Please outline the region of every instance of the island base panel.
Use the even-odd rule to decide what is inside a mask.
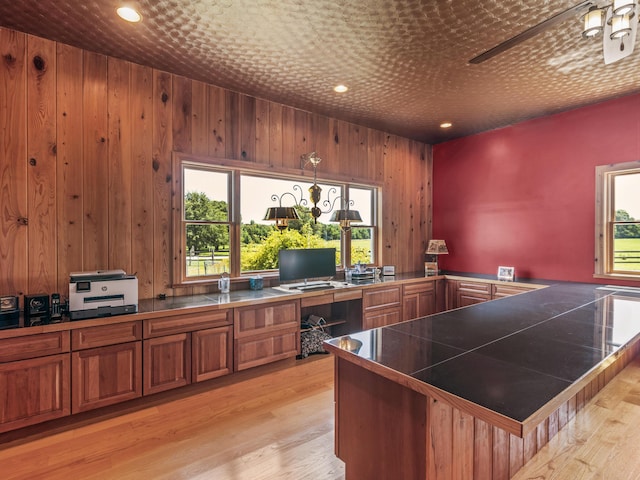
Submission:
[[[412,390],[408,389],[353,364],[336,357],[336,455],[345,462],[345,480],[370,479],[426,479],[426,416],[427,408],[426,397]]]
[[[346,480],[373,479],[433,480],[465,478],[498,480],[511,478],[541,449],[618,373],[640,353],[640,342],[635,342],[603,363],[601,368],[579,383],[580,388],[535,427],[526,429],[521,438],[448,404],[408,388],[340,357],[335,356],[336,454],[345,464]]]

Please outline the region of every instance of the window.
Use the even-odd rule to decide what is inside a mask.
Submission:
[[[370,264],[375,263],[376,253],[376,234],[375,230],[376,202],[375,189],[369,188],[351,187],[348,189],[349,195],[349,199],[353,204],[352,208],[359,211],[362,222],[353,225],[350,232],[351,243],[350,254],[350,263],[354,264],[360,262],[366,264]]]
[[[230,258],[231,233],[230,198],[231,173],[207,169],[196,165],[185,163],[182,167],[183,189],[182,195],[183,204],[180,233],[181,252],[184,252],[180,277],[179,281],[217,276],[222,273],[231,271]]]
[[[312,248],[335,247],[338,253],[336,265],[342,264],[340,227],[334,223],[329,223],[331,213],[324,213],[314,222],[310,212],[311,204],[308,198],[308,191],[313,183],[276,177],[247,174],[240,174],[240,204],[241,218],[240,267],[241,273],[273,269],[277,268],[277,253],[282,248]],[[275,229],[273,222],[264,220],[265,212],[269,206],[291,206],[297,203],[296,207],[300,220],[289,221],[289,229],[274,235]],[[332,204],[327,199],[335,199],[342,196],[343,185],[329,184],[318,181],[318,185],[322,188],[322,199],[319,205],[326,212]]]
[[[200,159],[196,162],[185,156],[175,155],[174,169],[182,194],[174,196],[174,218],[179,227],[174,228],[175,244],[179,245],[174,264],[176,284],[213,280],[226,271],[234,277],[259,272],[268,272],[277,269],[278,251],[283,248],[313,248],[332,247],[337,249],[336,262],[337,267],[358,263],[375,264],[377,256],[377,208],[378,190],[377,186],[357,185],[338,181],[316,180],[322,189],[321,201],[318,205],[323,212],[315,222],[311,214],[311,204],[308,191],[312,184],[308,177],[286,175],[249,168],[239,162],[225,162],[225,166],[204,163]],[[289,228],[283,231],[276,229],[274,223],[263,219],[268,207],[294,206],[301,219],[289,221]],[[351,230],[342,231],[339,224],[329,221],[334,210],[347,206],[360,212],[363,221],[352,225]]]
[[[596,167],[596,201],[596,255],[595,270],[596,276],[640,276],[640,192],[640,165],[637,161],[629,163]]]

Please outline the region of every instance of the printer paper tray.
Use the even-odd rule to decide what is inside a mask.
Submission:
[[[98,318],[137,312],[137,305],[124,305],[120,306],[107,306],[91,309],[72,311],[69,312],[69,316],[71,320],[77,320],[93,318]]]

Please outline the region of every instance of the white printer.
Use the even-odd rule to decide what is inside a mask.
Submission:
[[[71,320],[101,317],[137,312],[138,302],[138,281],[136,275],[128,275],[122,270],[99,270],[101,271],[78,272],[70,274],[69,293],[69,315]]]

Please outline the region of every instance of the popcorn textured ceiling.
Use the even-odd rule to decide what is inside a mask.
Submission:
[[[603,64],[601,40],[582,39],[580,18],[571,19],[483,63],[470,66],[467,60],[578,2],[561,0],[489,0],[481,2],[466,0],[423,1],[413,0],[138,0],[135,4],[144,17],[141,23],[129,24],[116,17],[115,10],[120,4],[111,0],[23,0],[0,2],[0,25],[156,68],[290,106],[360,124],[429,143],[433,143],[505,126],[516,122],[640,91],[640,47],[629,57],[609,66]],[[333,86],[342,82],[350,88],[346,94],[334,93]],[[445,119],[455,126],[445,131],[438,127]]]

